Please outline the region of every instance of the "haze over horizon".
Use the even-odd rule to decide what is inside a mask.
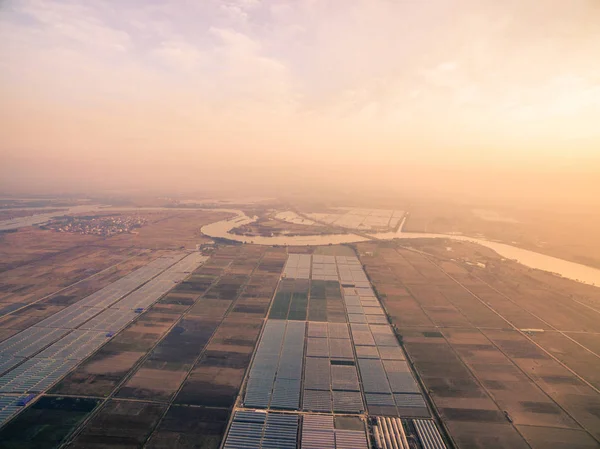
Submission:
[[[547,197],[598,203],[600,160],[600,53],[600,3],[594,0],[426,1],[355,0],[343,2],[308,0],[147,1],[125,0],[120,2],[7,0],[0,3],[0,149],[2,192],[89,191],[120,189],[203,189],[221,183],[264,192],[296,181],[300,187],[364,185],[373,188],[533,199]]]

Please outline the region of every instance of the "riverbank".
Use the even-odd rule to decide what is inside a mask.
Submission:
[[[495,251],[504,258],[514,260],[528,267],[542,270],[557,274],[566,278],[593,285],[600,285],[600,269],[595,268],[502,243],[459,235],[454,235],[423,233],[413,233],[403,232],[403,223],[396,232],[379,233],[366,235],[348,234],[338,234],[307,236],[280,236],[266,237],[262,236],[252,237],[239,236],[229,232],[232,228],[251,223],[256,220],[247,216],[241,211],[228,209],[227,212],[235,213],[237,217],[217,222],[202,227],[201,232],[207,236],[214,238],[221,238],[260,245],[301,246],[317,246],[333,244],[356,243],[375,240],[437,238],[473,242],[489,248]]]

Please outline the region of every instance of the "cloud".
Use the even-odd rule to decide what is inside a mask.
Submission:
[[[439,72],[449,72],[453,71],[457,69],[459,64],[455,61],[451,61],[449,62],[445,62],[439,65],[435,70]]]
[[[254,9],[258,7],[262,4],[261,0],[225,0],[231,5],[233,5],[238,7],[241,9],[247,10]]]
[[[72,2],[59,3],[34,0],[27,0],[17,5],[17,12],[29,17],[37,22],[37,28],[47,36],[51,37],[55,45],[79,44],[81,49],[88,49],[111,51],[127,51],[132,44],[129,34],[122,30],[106,25],[100,17],[99,11],[90,6]]]
[[[461,75],[458,71],[459,64],[457,61],[441,62],[433,68],[421,69],[420,73],[425,82],[436,87],[454,87],[461,83]]]
[[[262,108],[271,109],[272,113],[280,113],[292,106],[295,100],[288,69],[282,62],[264,54],[264,49],[261,42],[233,29],[217,28],[212,27],[209,32],[217,39],[218,43],[213,52],[214,60],[218,67],[219,75],[219,84],[231,99],[236,98],[242,108],[247,108],[249,103]]]
[[[211,27],[209,30],[210,33],[219,39],[229,53],[236,53],[240,55],[256,55],[260,49],[260,44],[256,41],[241,32],[228,28],[223,28]]]
[[[208,0],[89,2],[74,0],[16,0],[0,16],[0,95],[10,99],[10,115],[34,128],[57,122],[51,111],[61,110],[66,123],[85,119],[112,131],[98,134],[96,146],[106,143],[142,141],[130,138],[147,131],[153,146],[168,148],[174,143],[191,149],[198,140],[198,129],[215,142],[233,142],[233,146],[316,148],[321,144],[333,152],[368,144],[372,138],[378,148],[395,148],[421,134],[426,140],[435,135],[458,148],[478,132],[493,145],[506,136],[521,136],[532,122],[540,122],[537,140],[552,143],[559,127],[575,135],[595,133],[592,119],[598,115],[600,61],[590,56],[600,53],[600,9],[587,6],[585,0],[537,2],[505,2],[467,0],[458,6],[445,1],[403,2],[384,0],[348,0],[341,9],[336,2],[313,0]],[[62,136],[35,143],[62,148],[66,137]],[[25,133],[14,133],[13,142],[26,141]]]
[[[246,11],[238,5],[228,4],[222,4],[220,7],[222,12],[233,22],[245,23],[248,19],[248,15]]]
[[[199,65],[207,62],[206,53],[200,50],[183,39],[174,37],[170,40],[161,42],[157,49],[152,50],[154,54],[159,60],[170,68],[180,73],[186,73],[198,69]]]

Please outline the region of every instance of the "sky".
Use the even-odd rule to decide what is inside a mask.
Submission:
[[[0,190],[159,188],[195,189],[215,184],[281,186],[295,176],[306,181],[329,179],[342,182],[348,177],[378,184],[402,178],[432,185],[432,190],[445,190],[444,179],[456,186],[473,174],[468,189],[490,177],[505,180],[513,174],[527,184],[530,172],[543,173],[546,181],[562,175],[590,179],[600,172],[600,4],[598,0],[162,0],[63,0],[0,0],[0,178]]]

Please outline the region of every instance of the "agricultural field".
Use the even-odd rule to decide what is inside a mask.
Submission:
[[[398,341],[355,253],[348,247],[331,246],[311,249],[290,248],[282,276],[242,391],[237,400],[224,445],[226,449],[245,447],[310,448],[346,448],[359,449],[393,447],[407,448],[408,440],[413,448],[447,448],[431,414],[424,395],[417,384]]]
[[[84,247],[93,245],[102,240],[98,236],[76,235],[61,234],[33,227],[27,227],[11,232],[0,232],[0,270],[5,271],[29,263],[37,262],[40,266],[44,264],[53,257],[58,257],[64,253]]]
[[[321,235],[333,233],[340,233],[340,230],[321,224],[316,224],[310,221],[302,222],[298,220],[289,221],[275,217],[266,216],[260,218],[255,222],[232,229],[233,233],[250,237],[257,236],[274,236],[278,235],[299,236]]]
[[[2,315],[29,306],[28,314],[35,310],[40,319],[61,309],[54,306],[67,305],[160,256],[164,251],[182,249],[192,250],[199,244],[210,240],[200,235],[200,228],[203,224],[227,217],[227,213],[196,211],[161,212],[138,214],[147,221],[147,225],[130,234],[122,234],[104,238],[94,235],[63,233],[31,227],[21,229],[17,231],[0,233],[0,323],[4,323]],[[13,326],[3,326],[3,330],[9,328]]]
[[[162,252],[152,252],[144,250],[127,248],[112,250],[92,246],[72,249],[60,253],[50,254],[40,260],[26,263],[15,268],[0,271],[0,324],[3,330],[16,328],[21,329],[34,324],[49,315],[58,311],[160,256]]]
[[[438,447],[502,449],[599,448],[600,434],[600,297],[598,289],[501,259],[493,251],[470,243],[440,240],[372,241],[354,245],[313,247],[217,246],[209,257],[194,249],[208,240],[198,234],[202,224],[229,216],[227,212],[163,211],[143,212],[148,224],[132,233],[107,237],[60,233],[31,228],[2,234],[7,262],[0,270],[0,447],[19,448],[201,447],[211,449],[236,447],[237,433],[252,429],[260,447],[311,447],[330,440],[335,447],[383,447],[386,439],[400,447],[422,448],[431,435]]]
[[[600,358],[598,339],[600,332],[600,290],[501,259],[493,252],[473,244],[431,240],[400,242],[366,243],[357,245],[361,260],[391,321],[401,336],[405,350],[452,438],[458,448],[600,448],[600,390],[599,386]]]
[[[18,386],[18,374],[7,366],[0,377],[1,391],[23,391],[24,395],[2,407],[7,413],[16,411],[39,392],[31,405],[0,429],[0,439],[6,447],[59,447],[69,441],[69,447],[140,447],[147,442],[147,447],[218,447],[280,277],[286,257],[285,249],[247,246],[234,246],[220,249],[197,269],[193,266],[204,261],[193,253],[154,252],[160,257],[88,296],[70,300],[58,315],[45,315],[36,321],[22,310],[4,317],[14,327],[13,338],[7,333],[2,344],[20,357],[35,353],[52,341],[58,341],[30,360],[45,367],[55,354],[67,354],[66,376],[55,374],[41,380],[35,392]],[[99,318],[105,314],[125,317],[141,304],[140,313],[123,322],[124,329],[104,334],[115,325]],[[36,323],[42,330],[13,342],[16,333]],[[76,343],[89,334],[102,338],[99,349],[90,351],[96,343]],[[168,257],[173,257],[170,268],[148,282],[144,276],[155,276],[154,265],[160,273]],[[28,425],[40,429],[26,441],[21,433]],[[159,287],[169,278],[183,280],[164,291]],[[94,313],[101,313],[96,318],[88,319]],[[68,344],[61,343],[72,334]],[[7,362],[20,363],[14,357]],[[132,292],[140,282],[145,284]],[[148,293],[139,295],[145,288]]]
[[[401,210],[373,209],[367,209],[344,207],[339,207],[323,212],[310,212],[305,215],[316,223],[326,224],[353,230],[373,232],[384,232],[396,230],[405,216],[405,212]]]
[[[210,241],[200,233],[200,228],[204,225],[231,217],[230,213],[218,211],[174,210],[172,211],[148,212],[142,214],[136,213],[136,215],[147,220],[147,224],[140,228],[133,234],[122,234],[113,236],[103,241],[104,245],[111,248],[131,247],[153,249],[178,249],[183,248],[191,250],[198,244]],[[130,213],[124,210],[124,214]]]

